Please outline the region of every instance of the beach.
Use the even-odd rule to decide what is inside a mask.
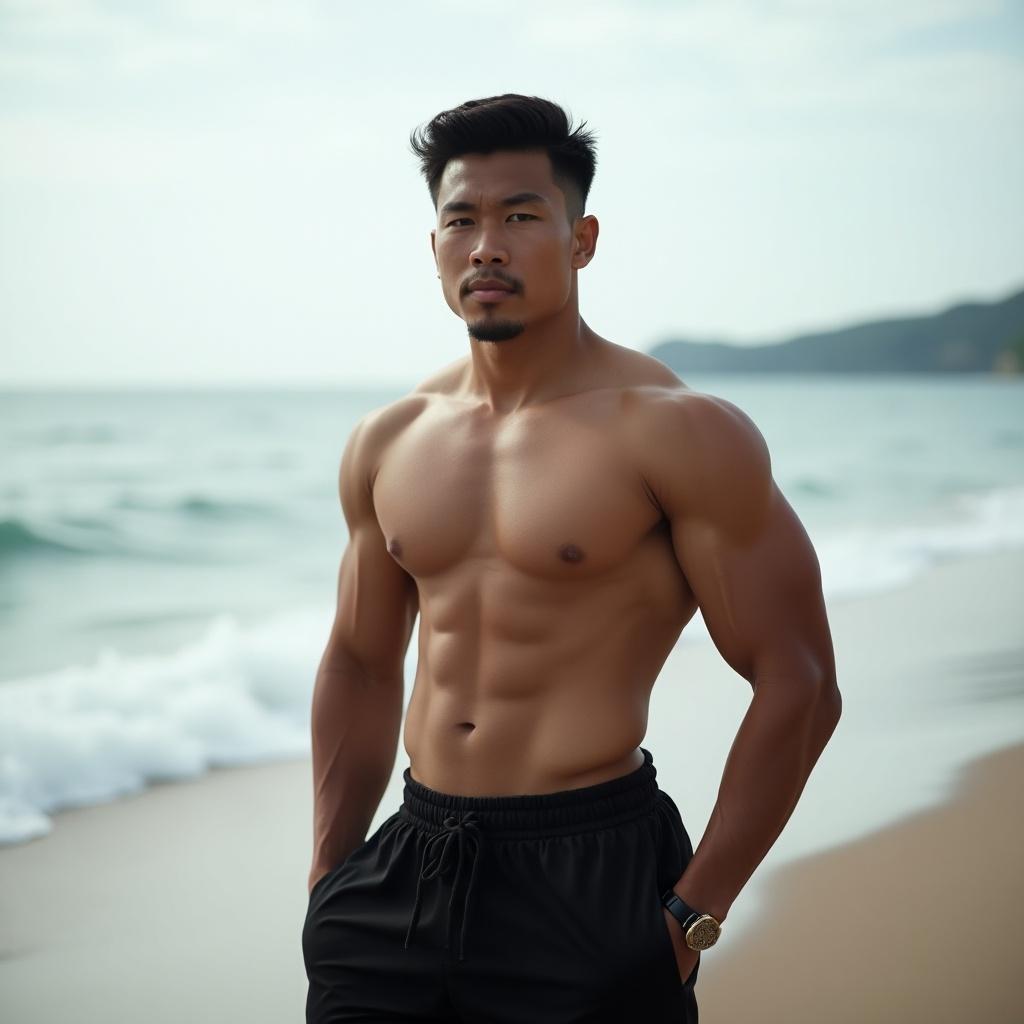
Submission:
[[[924,812],[827,853],[794,861],[763,880],[769,892],[759,922],[732,947],[724,929],[722,957],[704,953],[697,989],[703,1019],[712,1024],[753,1021],[763,1024],[900,1022],[1012,1024],[1023,1019],[1024,1001],[1020,986],[1020,960],[1024,942],[1022,859],[1024,832],[1019,811],[1024,745],[1000,751],[971,764],[965,771],[956,795],[948,805]]]
[[[732,909],[718,946],[704,954],[697,990],[703,1024],[757,1022],[1011,1022],[1021,1018],[1016,966],[1022,946],[1019,795],[1024,746],[1006,740],[1018,726],[1024,689],[1018,625],[1024,553],[1009,550],[944,562],[897,589],[836,604],[829,612],[844,695],[844,718],[783,835]],[[50,836],[0,850],[0,1001],[5,1019],[22,1024],[61,1022],[297,1022],[303,1019],[305,983],[300,944],[311,833],[310,765],[303,759],[214,772],[194,782],[158,786],[132,798],[58,814]],[[671,711],[705,691],[690,688],[689,675],[710,692],[726,687],[734,709],[746,703],[741,683],[707,645],[678,645],[655,688],[646,746],[654,752],[660,783],[677,798],[696,846],[721,770],[701,789],[688,787]],[[859,692],[889,685],[887,672],[917,701],[934,691],[937,703],[895,713],[875,729],[861,730]],[[884,779],[899,799],[880,808],[881,824],[837,829],[827,809],[853,804],[838,786],[855,787],[859,778],[870,780],[881,807]],[[406,758],[402,747],[373,828],[398,807]],[[736,729],[728,721],[717,731],[717,750],[726,749]],[[953,667],[950,682],[936,678],[936,660]]]

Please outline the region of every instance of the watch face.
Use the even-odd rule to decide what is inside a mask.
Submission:
[[[710,948],[718,939],[720,932],[720,925],[709,915],[703,915],[686,931],[686,942],[690,948],[698,951]]]

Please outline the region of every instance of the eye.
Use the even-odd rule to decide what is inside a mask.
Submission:
[[[510,215],[510,217],[525,217],[531,219],[539,219],[534,215],[526,213],[517,212]]]
[[[470,222],[470,218],[457,218],[447,223],[449,224],[445,226],[454,226],[458,225],[460,221]]]

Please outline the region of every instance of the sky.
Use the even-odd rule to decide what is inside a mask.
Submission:
[[[591,328],[612,341],[643,351],[670,336],[751,344],[870,319],[936,312],[958,301],[995,301],[1024,286],[1024,5],[1002,0],[646,0],[484,5],[448,1],[368,4],[245,0],[77,2],[70,0],[0,0],[0,386],[410,386],[470,351],[465,326],[444,304],[428,241],[436,216],[407,138],[413,128],[467,99],[514,91],[552,98],[598,134],[598,168],[587,209],[601,224],[596,256],[580,275],[580,311]]]

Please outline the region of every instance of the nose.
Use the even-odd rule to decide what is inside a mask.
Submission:
[[[508,253],[491,231],[484,230],[479,234],[476,244],[471,251],[470,258],[473,266],[477,267],[485,265],[506,265],[509,261]]]

